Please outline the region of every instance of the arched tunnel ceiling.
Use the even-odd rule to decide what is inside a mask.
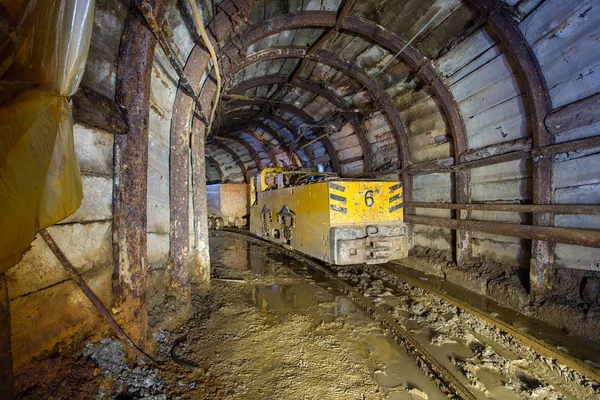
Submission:
[[[516,78],[536,64],[529,48],[521,42],[516,23],[501,1],[430,0],[426,1],[290,1],[276,2],[261,0],[253,7],[248,21],[220,44],[219,53],[225,83],[216,124],[207,142],[209,181],[241,182],[266,166],[315,166],[319,164],[343,176],[375,176],[390,173],[398,174],[457,164],[461,155],[470,150],[529,136],[536,137],[537,116],[547,101],[543,80],[536,82],[536,77]],[[475,49],[482,53],[473,61],[472,75],[462,63],[468,62],[452,55],[453,50],[477,42]],[[508,116],[510,132],[497,132],[492,113]],[[473,118],[488,111],[488,118]],[[475,70],[488,62],[489,68]],[[503,107],[494,106],[505,101]]]

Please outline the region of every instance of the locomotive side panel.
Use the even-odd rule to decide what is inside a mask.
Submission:
[[[287,245],[293,249],[328,262],[332,262],[329,241],[329,215],[328,186],[326,182],[307,185],[288,187],[281,189],[258,192],[256,205],[251,206],[251,216],[250,229],[253,234],[267,239],[271,241]]]

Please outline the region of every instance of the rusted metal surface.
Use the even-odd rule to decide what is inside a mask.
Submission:
[[[127,112],[124,108],[119,106],[112,100],[90,89],[81,86],[78,91],[71,97],[73,104],[73,119],[77,122],[93,128],[97,128],[109,133],[118,134],[127,134],[128,130],[127,116]]]
[[[295,155],[295,154],[278,131],[269,125],[260,121],[253,120],[247,125],[256,127],[261,129],[265,131],[270,135],[276,140],[287,155],[288,158],[293,166],[298,167],[299,165],[297,161],[299,157]]]
[[[375,101],[380,104],[383,110],[386,114],[395,133],[395,138],[399,151],[400,158],[405,166],[410,164],[410,152],[408,134],[399,112],[396,108],[391,97],[374,82],[373,82],[368,74],[361,69],[353,65],[336,54],[322,50],[315,50],[312,54],[308,54],[308,48],[304,47],[276,47],[260,52],[260,59],[263,61],[284,58],[307,58],[332,67],[341,71],[366,87]],[[323,142],[326,148],[329,146]]]
[[[295,86],[320,96],[328,100],[337,110],[342,110],[347,107],[343,100],[334,92],[309,79],[300,78],[296,78],[290,83]],[[361,148],[364,155],[364,162],[366,171],[368,171],[372,165],[372,152],[367,139],[366,134],[362,126],[358,120],[357,114],[350,110],[340,112],[352,126],[358,136]],[[242,93],[247,90],[256,87],[264,85],[281,85],[289,81],[288,75],[268,75],[248,80],[247,80],[231,88],[230,93]],[[344,164],[344,160],[340,160],[340,164]]]
[[[405,219],[413,223],[450,229],[461,229],[488,233],[506,236],[537,240],[542,240],[589,247],[600,247],[600,230],[592,230],[569,228],[543,227],[530,225],[523,225],[506,223],[502,223],[491,221],[464,221],[447,218],[440,218],[411,215],[406,215]]]
[[[216,169],[219,175],[221,184],[222,183],[226,183],[226,178],[218,162],[211,156],[206,156],[206,157],[209,161],[210,165]]]
[[[244,164],[241,160],[240,158],[230,147],[223,143],[218,141],[214,143],[214,146],[220,148],[230,155],[235,162],[238,167],[241,171],[244,177],[244,183],[249,183],[250,179],[250,177],[248,172]]]
[[[337,34],[337,27],[348,14],[355,4],[357,0],[342,0],[337,15],[336,23],[333,27],[326,30],[313,44],[307,51],[307,54],[311,54],[323,45],[332,37]],[[293,72],[288,77],[286,82],[290,84],[300,77],[302,73],[306,68],[309,63],[309,59],[303,58],[300,61]],[[275,99],[279,98],[285,85],[279,85],[276,90],[271,96],[270,98]]]
[[[233,127],[224,123],[221,125],[222,129],[220,130],[227,132],[227,131],[232,132],[236,130],[244,129],[251,123],[246,121],[255,121],[259,119],[268,120],[272,121],[280,125],[289,132],[297,139],[299,136],[299,132],[290,122],[275,114],[264,112],[256,113],[253,111],[245,111],[240,110],[227,113],[229,121],[233,121],[237,119],[244,119],[245,121],[239,123]],[[307,153],[312,160],[312,152],[307,148]],[[301,137],[298,143],[305,143],[305,139]]]
[[[180,60],[177,57],[171,47],[167,39],[163,33],[153,13],[153,9],[151,4],[144,0],[135,0],[136,5],[143,16],[149,28],[152,32],[160,45],[165,55],[179,78],[179,84],[192,99],[194,100],[198,107],[197,111],[206,123],[207,119],[199,101],[199,97],[182,68]]]
[[[495,156],[520,151],[527,151],[532,149],[532,140],[530,137],[526,137],[507,142],[505,142],[471,150],[464,152],[460,155],[460,163],[475,161],[489,158]]]
[[[181,85],[177,91],[173,109],[170,134],[170,180],[169,184],[170,202],[170,209],[169,284],[171,293],[186,300],[189,294],[190,274],[191,269],[189,253],[189,235],[190,231],[189,220],[189,181],[190,167],[189,158],[190,138],[192,134],[192,122],[194,108],[208,109],[211,103],[206,101],[207,96],[200,91],[197,102],[189,97]],[[210,57],[204,49],[197,46],[193,50],[185,66],[185,72],[193,88],[197,88],[200,84],[202,75],[208,67]],[[201,140],[203,149],[204,136],[200,138],[192,138],[192,142],[196,139],[196,147],[201,146],[197,142]],[[204,162],[204,154],[192,154],[192,158],[201,157]],[[198,253],[191,258],[199,262]],[[195,121],[200,121],[196,116]],[[202,124],[206,123],[202,120]]]
[[[294,115],[305,123],[310,126],[318,125],[318,121],[298,107],[290,104],[277,104],[276,107],[280,109],[282,113],[289,113]],[[339,172],[339,169],[336,169],[336,165],[339,165],[335,151],[328,137],[322,137],[320,140],[327,151],[333,166],[334,172]],[[260,100],[243,100],[237,99],[229,102],[226,109],[233,109],[250,105],[260,105],[264,103]],[[248,119],[245,124],[252,124],[255,119],[260,117],[264,117],[268,119],[275,119],[270,116],[277,116],[274,113],[262,111],[258,113],[254,112],[250,112],[243,115],[248,115]],[[287,122],[283,125],[291,132],[295,132],[296,130],[291,130],[286,127],[291,125]],[[314,131],[319,131],[322,129],[318,128]],[[227,112],[223,115],[229,115]],[[237,115],[242,115],[241,113]],[[280,120],[284,121],[282,118]]]
[[[208,229],[206,187],[205,129],[205,124],[200,119],[195,118],[192,125],[191,147],[192,159],[192,187],[194,211],[193,219],[194,239],[194,252],[193,256],[194,262],[191,277],[191,282],[202,284],[210,283],[210,263]]]
[[[245,148],[246,148],[256,165],[258,171],[262,170],[263,169],[263,165],[260,156],[257,152],[247,141],[242,138],[235,136],[237,137],[222,137],[218,136],[214,138],[221,140],[221,138],[234,141],[240,144]]]
[[[147,272],[147,188],[149,102],[151,90],[150,85],[156,39],[147,27],[143,18],[136,9],[131,9],[127,17],[120,44],[117,74],[116,102],[127,110],[129,130],[128,135],[116,135],[114,143],[113,227],[113,259],[114,263],[113,286],[115,301],[114,309],[118,311],[118,316],[124,325],[130,338],[139,346],[143,346],[147,328],[146,288]],[[158,22],[162,20],[162,0],[154,0],[152,4],[157,16]]]
[[[318,122],[311,116],[299,108],[289,104],[278,104],[278,108],[283,112],[287,112],[293,114],[308,125],[318,125]],[[340,165],[334,148],[329,137],[324,137],[320,140],[325,148],[332,164],[333,171],[339,174],[340,172]],[[248,105],[261,104],[261,101],[239,100],[233,100],[229,106],[233,108]],[[262,113],[255,114],[251,114],[249,120],[258,116],[263,115],[267,118],[271,118],[271,113],[262,114]]]
[[[600,136],[593,136],[593,137],[582,139],[551,145],[545,147],[533,149],[532,154],[533,157],[538,157],[542,156],[547,157],[551,157],[556,154],[570,152],[579,151],[593,148],[600,147]]]
[[[240,125],[233,129],[222,129],[226,132],[220,135],[227,135],[230,140],[244,141],[236,135],[236,132],[250,130],[257,128],[267,132],[277,142],[276,147],[280,147],[286,154],[286,156],[294,166],[298,166],[298,156],[292,150],[278,131],[269,125],[258,120],[254,119]],[[253,136],[258,139],[266,150],[268,147],[272,149],[262,136],[258,136],[253,134]]]
[[[415,202],[404,203],[406,208],[420,208],[443,209],[457,210],[482,211],[514,212],[523,213],[540,213],[569,214],[600,215],[600,205],[562,204],[539,205],[531,204],[491,204],[479,203],[463,204],[441,203]]]
[[[274,166],[279,167],[280,163],[272,147],[254,130],[250,128],[245,128],[247,129],[243,129],[243,132],[253,137],[262,145],[269,157]],[[230,136],[231,138],[236,137],[234,136]]]
[[[409,215],[405,215],[405,221],[409,221],[415,224],[432,226],[449,229],[457,229],[474,231],[506,236],[535,240],[546,241],[589,247],[600,248],[600,230],[568,228],[550,227],[531,225],[524,225],[489,221],[459,220],[447,218],[440,218],[424,216]]]
[[[5,274],[0,274],[0,392],[5,399],[13,400],[13,363],[11,341],[11,328],[10,301]]]
[[[547,86],[535,55],[512,16],[499,0],[468,0],[467,4],[482,15],[487,15],[486,21],[493,34],[501,40],[509,58],[514,62],[516,72],[523,90],[530,121],[534,147],[541,148],[553,144],[553,137],[546,128],[544,121],[550,110],[550,99]],[[535,239],[532,244],[532,257],[530,271],[531,291],[533,298],[541,300],[551,288],[553,279],[552,266],[554,259],[554,250],[552,244],[546,241]],[[535,204],[552,204],[553,168],[553,159],[549,157],[535,157],[534,161],[533,182],[533,200]],[[533,224],[537,226],[552,226],[554,222],[552,214],[534,214]]]
[[[67,258],[47,231],[43,228],[39,233],[55,256],[68,273],[71,278],[78,286],[94,306],[107,323],[111,329],[136,355],[147,364],[156,365],[156,362],[139,348],[120,327],[113,318],[109,311],[107,310],[99,299],[79,274],[76,269]]]

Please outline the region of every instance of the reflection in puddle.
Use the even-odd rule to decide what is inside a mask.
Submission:
[[[387,399],[445,399],[444,395],[420,371],[413,360],[398,346],[394,340],[386,336],[376,323],[347,297],[331,287],[331,283],[322,276],[296,260],[279,253],[271,252],[242,240],[225,237],[213,237],[211,245],[211,260],[220,260],[228,267],[238,270],[244,269],[252,274],[255,280],[250,293],[252,303],[258,308],[268,327],[282,322],[286,315],[295,314],[309,317],[316,322],[315,326],[322,322],[329,322],[340,319],[354,326],[352,337],[347,337],[347,342],[352,344],[357,354],[372,366],[373,378]]]

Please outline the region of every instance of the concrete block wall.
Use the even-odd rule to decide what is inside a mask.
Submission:
[[[12,346],[16,374],[33,357],[51,349],[55,344],[69,338],[90,334],[104,329],[104,322],[84,294],[71,279],[41,237],[37,235],[30,249],[19,263],[7,272],[8,289],[11,302]],[[110,308],[112,302],[111,277],[113,268],[112,255],[112,211],[113,135],[96,129],[75,125],[74,129],[75,149],[80,165],[83,185],[84,199],[77,212],[58,224],[47,229],[58,245],[106,307]]]
[[[12,345],[14,355],[15,373],[19,373],[30,360],[50,350],[59,342],[71,341],[104,332],[106,324],[84,294],[70,278],[46,244],[38,235],[20,263],[9,270],[6,274],[11,305]],[[109,310],[113,303],[111,275],[113,271],[112,234],[113,159],[114,134],[76,124],[74,128],[75,149],[81,169],[84,197],[81,206],[76,213],[47,230],[70,261]],[[148,212],[148,264],[150,268],[164,268],[168,261],[169,247],[169,143],[172,110],[178,79],[158,45],[153,68],[149,127]],[[115,99],[119,42],[129,6],[119,0],[97,0],[90,51],[81,85],[111,99]],[[194,44],[194,40],[185,23],[179,7],[171,7],[166,17],[173,32],[172,41],[181,60],[185,61]],[[193,237],[192,208],[190,212],[190,245],[194,242]]]

